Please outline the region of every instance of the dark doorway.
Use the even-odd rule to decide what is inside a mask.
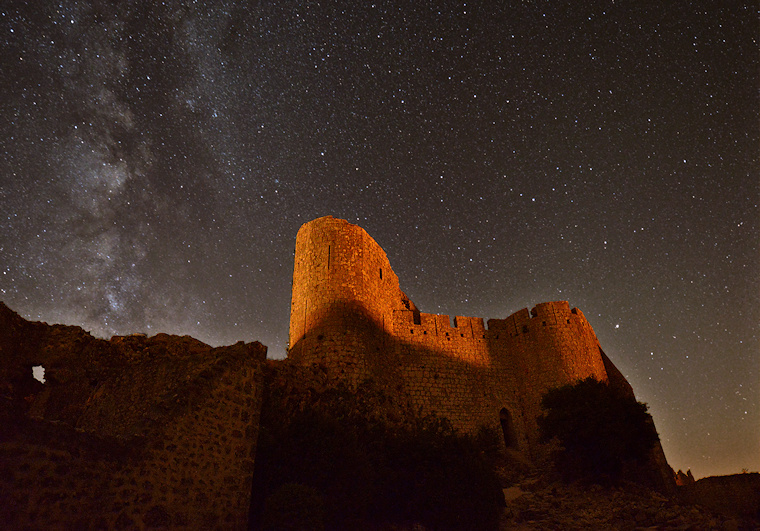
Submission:
[[[499,415],[500,417],[500,422],[504,438],[505,446],[508,448],[517,448],[517,441],[512,416],[506,408],[502,408]]]

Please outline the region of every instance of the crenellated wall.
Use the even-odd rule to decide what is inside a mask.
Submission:
[[[540,303],[531,311],[523,309],[503,319],[489,319],[486,326],[482,318],[421,313],[401,290],[384,251],[364,230],[345,221],[328,216],[311,221],[301,228],[297,236],[291,313],[289,357],[298,363],[323,365],[330,373],[355,383],[368,377],[386,383],[390,391],[406,393],[423,412],[434,413],[448,418],[457,429],[471,433],[481,426],[499,427],[506,418],[513,433],[504,437],[514,446],[530,451],[537,441],[536,419],[540,412],[540,399],[547,390],[591,376],[619,387],[624,391],[631,388],[601,350],[595,334],[582,312],[563,301]]]

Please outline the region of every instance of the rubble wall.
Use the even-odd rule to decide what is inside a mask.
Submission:
[[[0,412],[0,519],[8,529],[153,528],[157,527],[246,529],[262,390],[261,369],[267,349],[258,343],[213,348],[191,338],[164,335],[115,337],[110,341],[97,339],[78,328],[26,322],[2,305],[0,309],[0,385],[3,403]],[[45,367],[45,383],[32,378],[33,366]]]

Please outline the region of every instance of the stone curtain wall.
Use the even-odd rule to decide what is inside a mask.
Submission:
[[[551,388],[591,376],[604,381],[607,377],[596,336],[580,310],[570,308],[566,301],[540,304],[530,314],[526,308],[505,319],[489,319],[487,330],[480,318],[456,316],[452,327],[449,315],[420,314],[420,324],[415,325],[411,311],[397,312],[394,324],[400,363],[403,368],[405,389],[425,411],[437,413],[448,418],[457,429],[469,432],[475,431],[481,426],[498,427],[500,410],[506,407],[515,423],[519,447],[534,441],[536,429],[535,419],[540,413],[540,398]]]
[[[415,324],[413,311],[397,311],[394,322],[398,360],[402,367],[404,390],[424,413],[431,413],[448,418],[455,429],[464,432],[474,432],[481,426],[499,428],[499,411],[506,407],[515,420],[518,433],[524,433],[524,424],[521,416],[522,408],[517,392],[518,386],[513,374],[505,370],[502,363],[494,357],[489,333],[485,328],[482,319],[457,316],[453,328],[449,315],[419,314],[419,324]]]
[[[78,328],[27,322],[0,304],[0,401],[0,517],[8,529],[170,528],[185,529],[246,529],[263,382],[261,369],[267,348],[257,343],[212,348],[191,338],[164,335],[115,337],[110,342],[94,338]],[[45,384],[32,379],[32,366],[45,367]]]
[[[537,442],[536,418],[540,413],[540,399],[548,389],[591,376],[609,382],[607,366],[613,371],[616,386],[626,386],[627,382],[602,352],[593,330],[579,309],[571,309],[566,301],[540,303],[530,313],[526,308],[504,319],[489,319],[487,329],[481,318],[457,316],[452,324],[449,316],[421,313],[403,293],[382,249],[364,230],[343,220],[326,216],[305,224],[299,231],[296,242],[289,358],[298,363],[324,365],[330,374],[356,383],[366,377],[383,382],[390,391],[406,393],[423,412],[446,416],[458,430],[473,432],[481,426],[500,427],[500,412],[506,409],[516,432],[514,436],[517,446],[529,451]]]

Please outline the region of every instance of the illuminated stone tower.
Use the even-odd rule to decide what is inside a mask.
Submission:
[[[392,270],[384,251],[363,229],[346,221],[327,216],[312,221],[302,226],[297,235],[293,281],[289,337],[289,357],[304,364],[317,363],[355,378],[366,376],[373,362],[379,362],[391,338],[394,312],[414,307],[400,289],[398,278]]]

